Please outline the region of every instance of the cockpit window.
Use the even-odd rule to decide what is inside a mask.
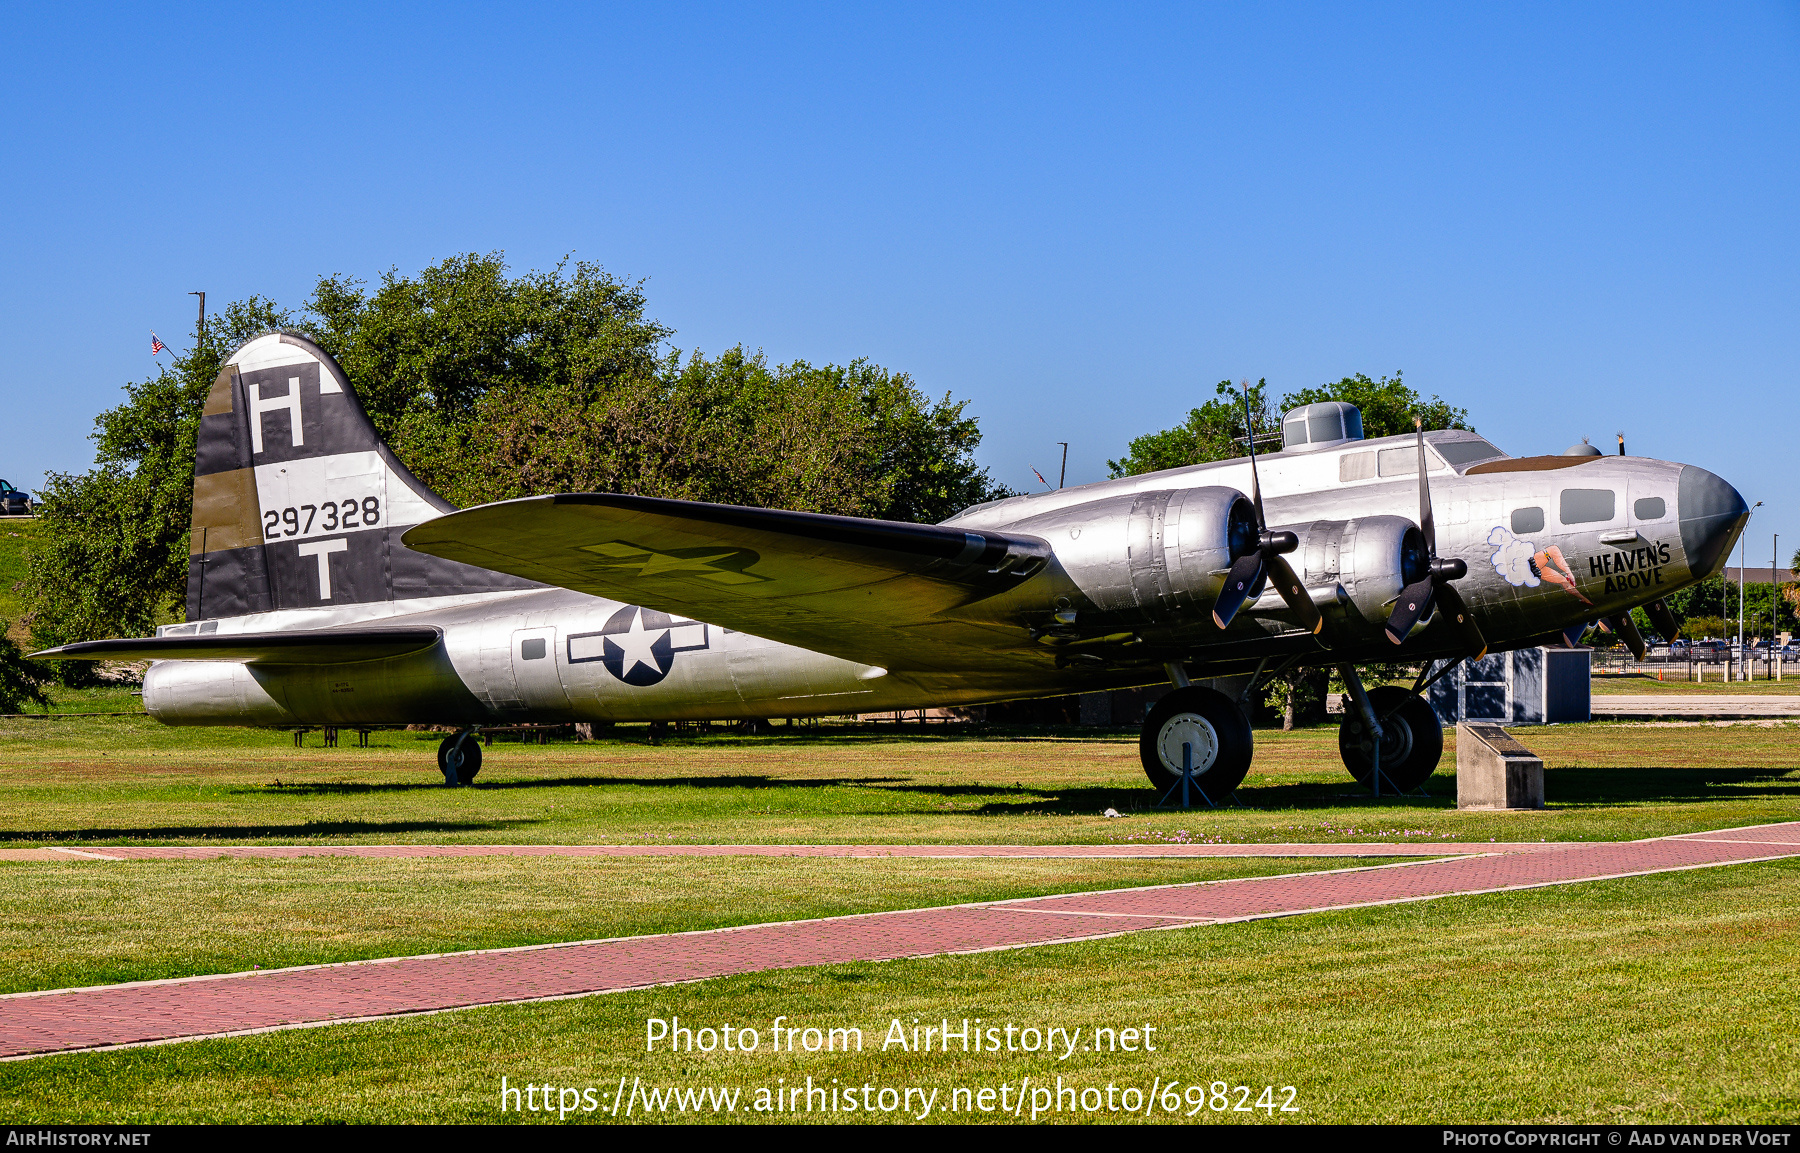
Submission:
[[[1465,465],[1498,457],[1504,457],[1504,453],[1488,442],[1478,438],[1474,439],[1431,442],[1430,446],[1443,460],[1454,468],[1460,469]]]

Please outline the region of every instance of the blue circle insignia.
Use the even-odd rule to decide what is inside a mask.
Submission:
[[[601,630],[603,647],[602,658],[605,667],[616,679],[634,687],[648,687],[664,680],[674,665],[674,648],[669,631],[674,622],[667,613],[627,605],[611,616]]]

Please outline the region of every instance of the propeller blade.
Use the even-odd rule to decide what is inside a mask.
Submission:
[[[1640,661],[1644,659],[1647,649],[1642,636],[1628,612],[1609,619],[1612,631],[1622,639],[1633,654],[1634,658]]]
[[[1417,444],[1420,499],[1420,527],[1428,555],[1435,559],[1437,555],[1434,522],[1427,470],[1426,452],[1423,438],[1422,419],[1415,417]]]
[[[1261,550],[1237,558],[1227,575],[1220,595],[1214,606],[1212,614],[1215,623],[1220,629],[1227,628],[1251,592],[1261,581],[1264,574],[1265,563]]]
[[[1579,622],[1562,630],[1563,643],[1565,648],[1574,648],[1579,646],[1582,638],[1589,626],[1587,622]]]
[[[1432,578],[1428,576],[1402,589],[1386,627],[1387,636],[1394,644],[1401,644],[1419,621],[1429,616],[1432,610],[1437,587]]]
[[[1316,635],[1322,631],[1323,617],[1292,568],[1281,555],[1277,554],[1269,558],[1270,573],[1279,594],[1300,619],[1300,624]]]
[[[1252,498],[1256,513],[1259,530],[1266,530],[1267,525],[1261,493],[1255,448],[1255,431],[1250,403],[1248,382],[1246,378],[1241,384],[1243,389],[1246,418],[1247,444],[1252,476]]]
[[[1470,659],[1480,660],[1487,651],[1487,643],[1465,602],[1452,584],[1445,582],[1437,586],[1437,595],[1443,600],[1443,608],[1453,625],[1460,633],[1471,654]]]
[[[1665,601],[1659,599],[1643,607],[1653,626],[1665,641],[1673,641],[1678,635],[1680,628]]]

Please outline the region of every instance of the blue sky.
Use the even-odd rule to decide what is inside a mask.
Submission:
[[[1752,563],[1767,563],[1770,531],[1800,546],[1793,457],[1800,446],[1800,183],[1800,4],[1731,5],[951,6],[211,6],[11,7],[0,56],[2,253],[0,474],[21,485],[89,463],[91,418],[152,369],[148,332],[186,343],[195,288],[219,303],[254,292],[297,305],[320,274],[411,270],[455,252],[504,250],[515,269],[550,267],[567,253],[646,283],[653,312],[686,348],[762,347],[774,360],[870,358],[970,402],[986,433],[982,462],[1021,488],[1070,441],[1070,483],[1101,478],[1132,436],[1174,424],[1223,377],[1267,377],[1278,391],[1401,368],[1412,385],[1470,410],[1472,422],[1512,453],[1558,451],[1581,438],[1713,468],[1766,506],[1751,526]]]

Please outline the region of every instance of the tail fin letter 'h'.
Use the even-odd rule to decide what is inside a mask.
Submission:
[[[321,601],[331,599],[329,555],[334,553],[347,551],[349,546],[346,538],[338,538],[330,540],[309,542],[298,545],[298,555],[303,556],[316,556],[317,560]]]
[[[300,382],[298,377],[290,377],[288,394],[263,400],[260,395],[260,384],[251,383],[249,387],[250,428],[253,454],[260,454],[264,451],[262,421],[264,412],[284,409],[289,413],[292,445],[296,447],[303,446],[304,440],[300,396]]]

